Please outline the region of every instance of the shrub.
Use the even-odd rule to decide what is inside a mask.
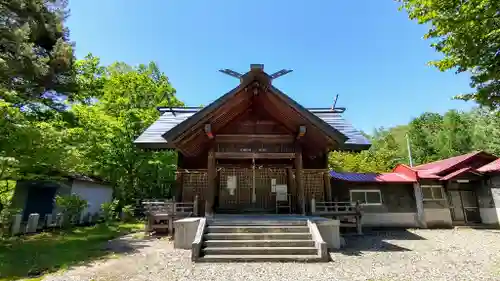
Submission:
[[[128,222],[132,221],[134,216],[134,206],[132,205],[124,205],[121,212],[121,217],[123,221]]]
[[[71,225],[71,222],[79,218],[81,213],[88,205],[87,201],[80,198],[77,194],[73,194],[66,196],[56,196],[56,204],[58,208],[59,208],[63,215],[63,225],[67,226]]]
[[[21,213],[21,209],[9,208],[5,208],[0,211],[0,234],[5,235],[9,234],[10,232],[10,228],[12,224],[14,215]]]
[[[101,205],[101,209],[104,221],[109,222],[116,219],[117,217],[117,209],[119,202],[119,200],[115,199],[111,202],[108,202],[104,203]]]

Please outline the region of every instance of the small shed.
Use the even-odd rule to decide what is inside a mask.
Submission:
[[[100,212],[100,208],[103,203],[110,202],[113,197],[113,188],[108,184],[97,178],[80,175],[71,175],[59,181],[52,181],[26,180],[17,182],[12,201],[12,207],[22,209],[23,220],[27,220],[30,213],[38,213],[42,219],[47,214],[53,213],[55,208],[55,197],[58,195],[65,196],[63,195],[75,194],[88,202],[89,206],[84,212],[88,213],[92,215]]]
[[[361,202],[363,213],[362,222],[363,226],[380,227],[418,227],[417,214],[417,209],[414,192],[414,185],[417,181],[410,178],[403,174],[397,173],[354,173],[330,171],[331,185],[332,193],[334,201],[349,202],[353,203],[358,201]]]

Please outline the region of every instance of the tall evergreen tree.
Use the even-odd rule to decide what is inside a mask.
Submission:
[[[19,106],[42,104],[60,110],[65,107],[58,101],[66,96],[71,99],[75,96],[75,74],[73,70],[74,57],[72,45],[69,41],[69,32],[63,24],[68,12],[65,1],[61,0],[0,0],[0,98]]]

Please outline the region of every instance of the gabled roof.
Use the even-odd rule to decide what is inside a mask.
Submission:
[[[416,182],[416,179],[409,178],[403,174],[393,172],[391,173],[360,173],[342,172],[330,171],[329,174],[332,178],[343,181],[352,182],[364,182],[393,183],[412,183]]]
[[[236,72],[241,83],[233,89],[205,107],[194,110],[166,109],[157,121],[148,128],[134,142],[139,146],[153,148],[164,148],[175,147],[179,149],[184,145],[190,145],[181,149],[195,154],[201,145],[200,128],[203,122],[214,119],[219,128],[224,126],[233,118],[248,108],[248,103],[252,103],[255,96],[259,97],[258,102],[269,102],[269,111],[275,114],[274,118],[283,115],[284,121],[288,121],[288,127],[311,124],[312,130],[310,135],[322,136],[322,144],[332,150],[333,144],[343,150],[362,150],[370,147],[370,142],[360,133],[338,115],[338,110],[326,111],[315,113],[305,108],[281,91],[272,85],[273,77],[264,72],[263,65],[251,65],[251,70],[242,75]],[[193,143],[188,144],[182,140],[193,138]],[[259,90],[252,95],[252,90]]]
[[[169,130],[164,132],[163,136],[167,141],[171,141],[189,128],[196,125],[206,116],[227,102],[243,89],[255,81],[256,80],[250,80],[242,83],[207,106],[202,108],[198,111],[193,113],[193,115],[182,121]],[[310,112],[278,89],[271,85],[270,84],[268,90],[284,101],[307,120],[318,127],[326,135],[333,139],[340,144],[342,144],[349,138],[344,135],[334,127],[330,126],[325,122]]]
[[[477,171],[484,173],[499,172],[500,172],[500,157],[492,162],[489,163],[477,169]]]
[[[479,151],[475,151],[470,153],[453,157],[424,164],[413,167],[413,169],[417,170],[420,174],[424,175],[426,174],[433,175],[437,175],[443,173],[452,168],[468,160],[481,154],[486,154],[485,152]]]
[[[457,177],[466,173],[475,173],[482,172],[479,167],[497,157],[483,151],[475,151],[470,153],[428,163],[412,167],[400,164],[395,167],[393,171],[395,172],[404,173],[415,178],[447,180]]]
[[[169,146],[167,140],[161,136],[166,132],[172,130],[175,126],[194,115],[194,114],[203,108],[197,107],[199,108],[158,108],[161,114],[162,115],[133,142],[141,147],[162,148],[168,148]],[[309,111],[328,125],[344,134],[348,138],[343,147],[342,148],[346,150],[363,150],[370,147],[370,142],[360,131],[355,129],[352,125],[341,116],[341,113],[330,110],[322,109],[310,109]]]
[[[462,175],[469,173],[474,173],[475,171],[473,168],[469,167],[464,167],[448,174],[440,178],[442,179],[439,180],[444,180],[444,181],[453,179]]]

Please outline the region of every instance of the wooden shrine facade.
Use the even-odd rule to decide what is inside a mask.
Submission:
[[[185,202],[192,202],[195,196],[209,208],[204,212],[235,213],[251,211],[275,213],[280,212],[305,213],[310,199],[314,198],[319,201],[331,201],[331,192],[327,161],[329,151],[342,148],[348,137],[326,122],[297,103],[272,85],[272,81],[280,72],[270,75],[263,71],[263,65],[252,65],[251,70],[243,75],[233,72],[232,74],[240,79],[239,86],[204,108],[190,112],[189,108],[176,112],[169,108],[161,109],[174,119],[181,121],[168,129],[168,123],[161,120],[151,126],[150,132],[157,131],[160,126],[166,128],[161,137],[166,141],[161,144],[162,148],[176,149],[178,153],[178,165],[176,199]]]

